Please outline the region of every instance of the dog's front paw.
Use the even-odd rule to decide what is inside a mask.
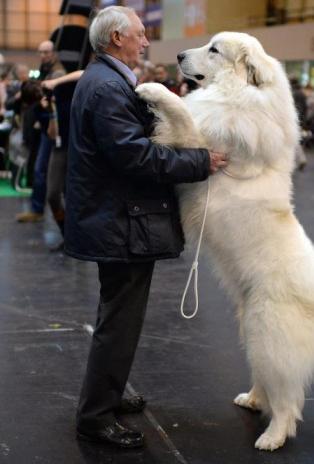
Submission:
[[[135,90],[139,97],[145,100],[146,102],[151,103],[157,103],[166,97],[166,98],[171,94],[169,90],[163,85],[159,83],[145,83],[138,86],[137,86]]]
[[[274,436],[271,435],[266,432],[265,431],[258,439],[255,444],[255,448],[266,451],[272,451],[277,449],[280,447],[282,447],[285,441],[285,437],[283,436],[278,437]]]

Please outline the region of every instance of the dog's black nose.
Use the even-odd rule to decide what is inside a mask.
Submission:
[[[178,64],[179,63],[181,63],[185,57],[185,53],[181,53],[177,55]]]

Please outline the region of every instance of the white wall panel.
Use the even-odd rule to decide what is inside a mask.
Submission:
[[[268,53],[280,60],[314,60],[314,27],[313,23],[307,23],[303,24],[295,24],[252,29],[241,32],[247,32],[259,39],[267,52]],[[189,39],[182,39],[162,41],[156,41],[152,42],[149,51],[149,58],[153,63],[162,62],[166,64],[172,64],[176,63],[176,57],[179,52],[189,48],[198,47],[203,45],[209,41],[210,35]]]

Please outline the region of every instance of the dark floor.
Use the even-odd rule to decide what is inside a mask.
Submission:
[[[190,263],[188,252],[177,260],[158,263],[154,277],[146,323],[131,376],[129,390],[143,393],[150,404],[146,412],[127,421],[146,432],[147,447],[140,451],[118,451],[99,445],[78,444],[75,439],[74,426],[75,407],[83,375],[90,338],[89,332],[94,321],[98,295],[96,267],[93,263],[83,263],[47,251],[47,246],[58,239],[57,231],[49,218],[44,224],[16,224],[13,216],[27,205],[25,199],[1,198],[0,241],[0,438],[0,464],[80,464],[84,463],[147,464],[313,464],[314,458],[314,395],[309,393],[304,412],[304,421],[299,427],[297,439],[288,441],[284,448],[273,453],[260,452],[254,449],[254,442],[265,426],[265,421],[260,416],[234,406],[232,400],[239,392],[246,391],[250,383],[244,354],[240,349],[233,309],[210,275],[208,266],[202,261],[200,268],[200,306],[198,315],[192,320],[182,319],[179,310],[180,299],[185,283]],[[295,176],[297,214],[310,236],[314,239],[314,154],[307,169]]]

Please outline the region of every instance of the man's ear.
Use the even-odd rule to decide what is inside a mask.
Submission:
[[[112,43],[118,47],[120,47],[122,46],[121,39],[121,35],[118,31],[114,31],[111,35],[111,39]]]
[[[245,64],[247,72],[247,78],[248,84],[258,86],[272,82],[274,77],[274,68],[272,58],[267,55],[260,44],[257,41],[256,43],[243,46],[242,51],[242,58]]]

